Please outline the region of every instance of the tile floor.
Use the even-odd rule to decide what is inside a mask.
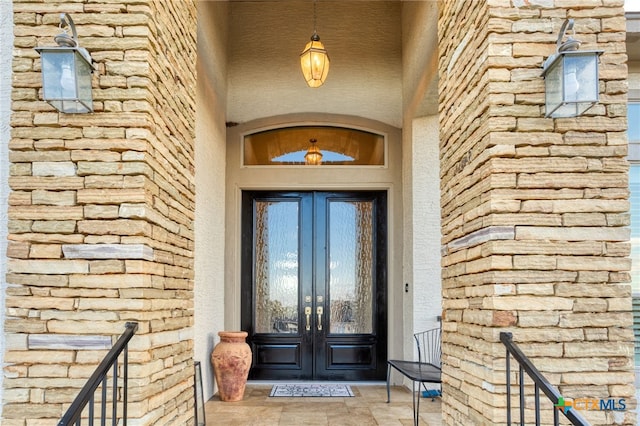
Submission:
[[[297,398],[285,397],[269,398],[271,385],[249,383],[245,391],[245,396],[242,402],[221,402],[216,394],[205,406],[207,426],[228,425],[268,425],[291,426],[305,425],[366,426],[370,425],[399,426],[413,426],[412,398],[409,389],[401,387],[391,387],[391,403],[386,403],[386,385],[351,385],[355,397],[338,398],[311,397]],[[441,426],[441,404],[438,398],[434,401],[422,398],[420,405],[420,426]]]

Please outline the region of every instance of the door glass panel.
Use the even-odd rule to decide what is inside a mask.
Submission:
[[[372,333],[373,323],[372,319],[373,253],[373,202],[367,201],[330,201],[329,206],[329,259],[330,333],[351,334]]]
[[[256,303],[255,326],[255,333],[298,333],[298,298],[299,263],[298,254],[299,204],[295,201],[256,201],[255,232],[255,299]]]

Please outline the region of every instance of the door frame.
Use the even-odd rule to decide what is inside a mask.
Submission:
[[[227,128],[226,177],[225,214],[225,265],[224,276],[209,278],[220,282],[224,287],[224,325],[220,329],[237,330],[241,328],[241,231],[242,190],[303,191],[310,190],[327,191],[387,191],[387,275],[387,357],[403,355],[403,336],[412,324],[404,322],[412,316],[412,301],[404,294],[403,257],[402,146],[402,133],[400,129],[377,121],[353,116],[305,113],[259,119]],[[330,166],[289,168],[266,166],[243,167],[241,151],[243,135],[276,128],[303,125],[318,125],[351,127],[384,135],[388,149],[387,165],[383,167],[334,167]],[[209,344],[212,348],[216,341],[215,334],[219,329],[212,329]]]
[[[384,380],[386,369],[388,324],[387,320],[388,260],[388,244],[387,191],[363,190],[325,191],[313,190],[301,191],[273,190],[259,191],[252,190],[242,192],[242,241],[241,314],[242,330],[249,332],[248,342],[252,347],[254,358],[250,378],[265,380]],[[255,271],[255,202],[261,200],[286,202],[297,201],[299,209],[298,242],[298,334],[252,333],[256,318]],[[345,334],[329,332],[332,297],[327,276],[329,265],[329,214],[332,203],[351,201],[372,202],[372,240],[374,256],[371,260],[372,330],[368,333]],[[257,360],[263,356],[270,360],[255,370]],[[314,313],[307,316],[307,331],[304,330],[304,308]],[[316,310],[324,308],[325,313],[317,313],[325,327],[317,325]],[[275,360],[283,358],[289,360],[280,364]]]

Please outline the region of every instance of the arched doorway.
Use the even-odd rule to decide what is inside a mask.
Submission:
[[[251,378],[265,380],[383,380],[390,340],[400,333],[401,322],[389,318],[401,314],[402,296],[390,282],[397,281],[402,268],[389,260],[400,253],[401,219],[400,131],[377,122],[346,116],[314,117],[297,115],[290,117],[279,117],[229,128],[227,148],[227,271],[225,293],[225,316],[227,327],[249,331],[255,358]],[[288,160],[286,164],[247,164],[246,158],[264,157],[265,147],[246,147],[247,137],[266,132],[292,131],[301,132],[295,139],[300,145],[292,144],[287,136],[280,135],[269,157],[281,158],[291,151],[299,152],[298,159]],[[343,158],[336,163],[330,161],[319,167],[304,164],[304,153],[309,145],[308,128],[313,129],[325,158],[340,155],[356,158],[358,152],[366,153],[355,166]],[[337,257],[351,260],[343,262],[341,273],[336,262]],[[274,290],[278,282],[288,290]],[[283,266],[288,258],[294,265]]]

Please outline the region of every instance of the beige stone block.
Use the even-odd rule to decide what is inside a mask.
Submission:
[[[150,127],[151,121],[149,115],[144,113],[127,112],[126,114],[122,113],[109,113],[103,112],[97,117],[91,114],[61,114],[59,121],[60,126],[68,126],[71,128],[97,125],[103,127],[121,127],[123,122],[126,122],[128,127]],[[94,93],[98,94],[97,89]],[[82,39],[87,41],[87,38]]]
[[[47,327],[51,333],[76,334],[89,334],[118,335],[122,334],[121,323],[116,323],[108,321],[97,321],[93,320],[89,321],[69,321],[49,320],[47,323]],[[122,305],[116,303],[112,309],[120,309]],[[98,309],[110,309],[105,307],[104,307]]]
[[[124,188],[124,181],[122,176],[85,176],[85,188]]]
[[[585,358],[586,361],[591,357],[598,358],[602,358],[623,357],[629,357],[633,356],[633,342],[608,342],[605,346],[600,342],[572,342],[564,344],[564,356],[571,358]]]
[[[55,220],[75,220],[83,218],[82,207],[78,206],[46,206],[33,205],[29,206],[10,206],[8,213],[10,218],[22,220],[26,219]]]
[[[68,277],[66,276],[44,274],[42,275],[28,274],[24,275],[8,273],[6,277],[7,283],[12,284],[30,286],[60,287],[66,286],[68,283]]]
[[[576,270],[591,271],[629,271],[631,268],[631,260],[627,258],[621,258],[581,256],[559,256],[557,260],[558,269],[578,271]]]
[[[59,151],[65,149],[65,145],[63,140],[59,139],[43,139],[34,141],[33,145],[36,150],[43,151]],[[64,158],[68,159],[68,155],[67,157],[66,153]]]
[[[556,121],[556,130],[561,133],[577,129],[588,132],[616,132],[624,130],[626,119],[624,118],[592,117],[587,120],[583,120],[579,118],[569,118]],[[608,72],[612,74],[618,73],[623,70],[619,67],[603,64],[600,68],[601,73],[600,76],[603,80],[615,79],[604,75]]]
[[[605,214],[601,213],[567,213],[562,215],[563,221],[563,225],[568,227],[583,226],[607,226],[607,222]]]
[[[606,214],[606,224],[609,226],[628,226],[631,224],[630,215],[627,213],[621,213],[617,214],[613,213],[614,214]]]
[[[90,219],[113,219],[118,218],[118,213],[119,207],[112,205],[84,205],[84,214],[85,218]]]
[[[31,192],[21,191],[12,191],[9,195],[8,201],[9,205],[31,205]]]
[[[628,285],[614,284],[602,284],[580,283],[558,283],[556,286],[556,293],[558,296],[569,297],[605,297],[629,298],[631,293]]]
[[[534,240],[557,241],[629,241],[629,232],[628,228],[616,227],[570,227],[564,228],[560,227],[526,226],[516,226],[516,240]]]
[[[62,161],[56,162],[51,161],[47,162],[32,162],[31,169],[33,176],[75,176],[76,172],[76,167],[74,162],[68,161]]]
[[[74,288],[74,287],[83,288],[99,289],[140,288],[151,288],[151,278],[148,276],[140,274],[115,274],[103,275],[99,274],[97,275],[73,275],[69,276],[69,287]]]
[[[29,257],[29,252],[30,246],[28,242],[14,241],[9,241],[7,247],[7,252],[6,250],[7,257],[14,258],[25,259]]]
[[[30,232],[32,229],[31,227],[33,222],[26,220],[8,220],[8,229],[10,233],[18,234]]]
[[[3,392],[3,401],[8,404],[15,403],[28,403],[29,401],[30,390],[22,388],[16,388],[12,389],[5,389]],[[18,423],[13,423],[17,425]],[[22,425],[24,423],[20,423]]]
[[[8,273],[50,274],[84,274],[88,273],[88,262],[84,260],[29,260],[9,259],[7,266]]]
[[[67,299],[44,297],[36,297],[32,296],[30,297],[7,297],[6,302],[6,306],[11,308],[42,309],[49,309],[70,310],[74,308],[74,299]]]
[[[151,224],[140,220],[124,220],[102,220],[80,221],[78,223],[78,231],[82,233],[102,235],[151,235]]]
[[[68,364],[74,362],[74,355],[73,351],[45,350],[31,350],[27,351],[7,351],[5,354],[5,362],[11,363],[28,364],[45,364],[49,365],[54,364]]]
[[[632,313],[606,312],[608,313],[562,313],[560,319],[560,326],[569,328],[598,327],[629,327],[632,322]]]
[[[76,220],[46,220],[42,221],[34,221],[30,229],[36,232],[50,233],[57,234],[57,233],[64,234],[71,234],[75,232],[76,224]]]
[[[10,166],[10,175],[13,176],[30,176],[31,174],[31,163],[12,163]]]
[[[104,311],[100,312],[84,311],[71,311],[49,310],[43,310],[41,313],[41,319],[44,321],[54,320],[67,321],[105,321],[118,321],[120,318],[118,313]],[[56,291],[52,291],[52,295],[56,297],[86,297],[89,292],[91,296],[100,297],[110,297],[117,296],[117,292],[113,291],[87,291],[83,292],[64,289],[56,289]]]
[[[40,205],[69,206],[75,205],[75,199],[76,191],[55,191],[39,190],[35,190],[31,192],[31,199],[33,204]]]
[[[513,256],[513,269],[523,269],[546,270],[552,270],[556,269],[556,259],[554,256],[534,255],[522,256],[516,255],[518,256]]]
[[[566,373],[561,376],[564,384],[578,384],[589,383],[595,385],[610,385],[618,384],[623,385],[629,383],[630,378],[630,374],[626,372],[622,373],[616,372],[582,372],[578,373]]]
[[[630,256],[631,252],[631,242],[611,243],[607,242],[609,243],[605,243],[605,252],[607,256],[618,257],[626,257]]]
[[[165,265],[154,262],[150,262],[141,260],[125,260],[125,266],[127,274],[144,274],[161,275],[161,276],[165,274]]]
[[[150,148],[147,142],[143,140],[128,139],[122,138],[122,133],[128,131],[129,129],[98,127],[86,128],[83,131],[87,133],[85,138],[65,141],[65,148],[73,150],[99,150],[120,152],[130,150],[135,150],[144,151]],[[126,97],[120,99],[129,99]],[[94,90],[94,94],[98,91]]]
[[[588,298],[580,298],[575,300],[574,308],[574,312],[591,312],[595,313],[600,312],[606,312],[608,307],[607,301],[606,299]]]
[[[6,350],[15,350],[13,351],[28,350],[27,339],[27,335],[22,333],[18,334],[5,334],[5,346]]]
[[[521,295],[533,295],[537,296],[554,295],[554,284],[550,283],[534,283],[532,284],[525,283],[516,285],[516,294]]]
[[[77,195],[77,202],[80,204],[110,204],[133,203],[151,203],[152,199],[151,194],[147,194],[143,188],[134,188],[132,189],[88,189],[78,190]]]
[[[66,190],[81,189],[84,185],[84,181],[82,177],[47,177],[25,176],[10,176],[9,181],[10,187],[15,190],[32,190],[36,189],[51,190]]]
[[[483,218],[483,226],[507,226],[516,223],[523,226],[526,225],[533,225],[546,227],[547,226],[561,226],[561,216],[557,214],[553,215],[544,213],[524,213],[502,214],[492,214]]]
[[[573,299],[557,297],[545,297],[527,296],[524,295],[520,296],[505,296],[483,299],[483,308],[488,309],[507,310],[530,311],[570,311],[573,307],[574,303]]]
[[[117,236],[105,235],[95,236],[89,235],[85,237],[84,242],[87,244],[119,244],[121,241],[121,237]]]
[[[71,153],[71,160],[77,162],[119,162],[121,158],[120,152],[109,151],[103,150],[73,150]]]
[[[59,114],[56,112],[47,112],[45,113],[37,113],[33,115],[33,124],[38,125],[58,125],[58,118]]]
[[[118,299],[102,298],[100,299],[83,299],[79,301],[79,309],[84,310],[103,310],[120,311],[124,310],[137,311],[145,311],[150,309],[151,305],[151,301],[139,299]],[[113,334],[119,334],[117,332]]]
[[[606,300],[608,305],[607,310],[611,312],[620,311],[628,312],[632,310],[632,298],[608,298]]]
[[[94,261],[90,261],[89,266],[89,272],[92,274],[119,274],[125,272],[124,261],[120,260],[96,260]]]
[[[28,418],[26,426],[44,426],[47,424],[55,423],[63,414],[62,408],[61,404],[40,404],[27,403],[23,404],[6,404],[3,408],[3,425],[6,418],[8,423],[18,418],[20,423],[13,423],[16,424],[25,425],[24,421]]]
[[[57,244],[33,244],[30,248],[29,258],[39,258],[58,259],[62,257],[61,245]]]
[[[60,364],[56,365],[34,365],[29,367],[29,371],[28,375],[35,378],[40,377],[46,377],[51,378],[58,377],[62,378],[67,377],[68,371],[68,366]]]
[[[559,325],[559,313],[555,312],[550,312],[546,311],[542,312],[530,311],[522,311],[518,313],[518,326],[527,328],[532,327],[553,327]]]
[[[611,173],[549,173],[541,172],[532,174],[525,170],[523,170],[518,179],[518,188],[541,188],[546,189],[555,188],[559,189],[568,188],[609,188],[622,187],[625,183],[620,176],[616,176]],[[598,202],[603,200],[570,200],[577,204],[580,202],[583,204],[590,202],[597,206]],[[588,165],[587,160],[585,158],[584,169],[586,172]],[[603,211],[622,211],[620,210],[600,210]]]
[[[82,137],[82,131],[80,128],[70,127],[62,127],[58,128],[50,127],[31,127],[27,128],[16,128],[12,129],[12,137],[16,138],[33,139],[37,140],[40,139],[52,139],[52,138],[65,140],[68,139],[76,139]],[[36,81],[38,80],[38,76],[36,76]]]

